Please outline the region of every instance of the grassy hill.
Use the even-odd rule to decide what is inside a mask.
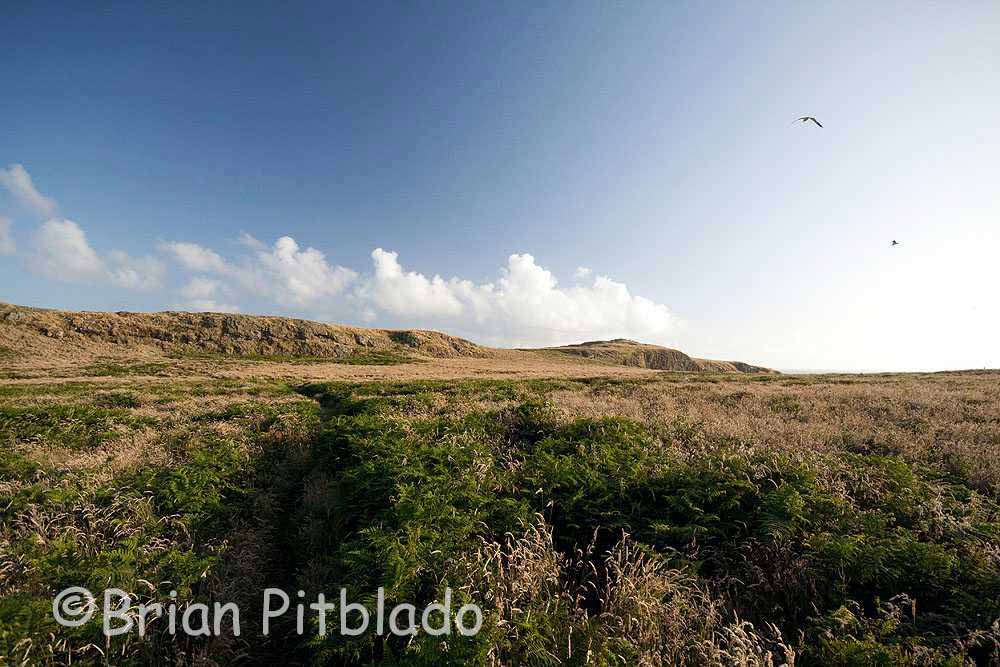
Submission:
[[[434,358],[489,356],[489,350],[462,339],[433,331],[370,329],[327,324],[291,318],[233,314],[173,312],[143,313],[70,312],[0,304],[0,345],[26,354],[55,355],[126,353],[130,355],[153,354],[219,354],[237,357],[307,357],[336,359],[367,352],[413,353]]]
[[[553,353],[599,361],[605,364],[663,370],[694,372],[773,373],[777,372],[767,368],[736,361],[718,361],[694,358],[678,350],[624,339],[616,339],[608,341],[594,341],[544,349]]]
[[[0,303],[0,350],[7,350],[7,357],[76,361],[121,357],[133,359],[173,357],[221,356],[233,358],[286,360],[413,359],[496,358],[532,360],[539,353],[563,356],[580,361],[660,370],[762,373],[770,370],[737,362],[720,362],[694,359],[677,350],[621,340],[538,350],[513,350],[484,347],[457,337],[434,331],[373,329],[327,324],[292,318],[234,314],[173,312],[143,313],[72,312],[23,307]]]

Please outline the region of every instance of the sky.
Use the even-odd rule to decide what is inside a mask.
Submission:
[[[785,369],[864,371],[1000,367],[1000,122],[1000,2],[637,3],[575,2],[243,3],[203,7],[181,3],[2,3],[0,21],[0,302],[74,310],[204,310],[285,315],[367,326],[434,328],[496,346],[534,346],[623,337],[677,347],[695,356],[745,361]],[[815,115],[824,128],[792,121]]]

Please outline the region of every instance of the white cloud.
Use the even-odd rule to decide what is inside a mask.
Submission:
[[[200,299],[207,299],[216,295],[220,289],[220,283],[216,280],[200,276],[191,279],[180,291],[185,298],[193,300]]]
[[[51,219],[41,225],[35,237],[35,249],[33,267],[49,277],[64,282],[83,282],[87,283],[106,282],[129,289],[152,289],[161,286],[166,268],[162,262],[150,256],[134,257],[120,251],[111,251],[106,260],[101,258],[88,242],[85,233],[79,225],[71,220]]]
[[[8,254],[12,254],[17,250],[10,232],[11,228],[11,222],[7,219],[0,216],[0,255]]]
[[[56,216],[57,206],[53,200],[41,194],[36,188],[30,175],[21,164],[12,164],[6,169],[0,169],[0,184],[8,190],[21,205],[42,219],[48,219]]]
[[[118,286],[130,289],[147,290],[161,287],[166,270],[165,264],[157,258],[149,256],[133,257],[124,252],[115,250],[109,253],[106,270],[109,281]]]
[[[664,342],[674,328],[674,318],[665,306],[642,297],[631,295],[626,285],[602,276],[596,277],[591,285],[560,288],[551,273],[537,264],[530,254],[510,255],[497,287],[493,292],[496,310],[483,333],[488,336],[490,329],[497,331],[494,340],[528,344],[542,344],[572,342],[584,338],[605,338],[628,337],[654,342]]]
[[[241,231],[237,241],[237,243],[253,250],[264,250],[267,246],[262,242],[247,232]]]
[[[197,244],[185,242],[168,242],[160,244],[160,248],[172,255],[182,266],[193,271],[216,273],[226,273],[229,269],[222,257],[215,252]]]
[[[323,253],[311,247],[301,250],[295,240],[287,236],[278,239],[271,251],[259,250],[256,255],[259,267],[263,271],[267,284],[271,287],[280,302],[301,305],[339,294],[358,276],[353,270],[338,266],[330,266],[326,261]]]
[[[287,236],[279,238],[271,249],[246,233],[240,244],[254,249],[253,253],[239,262],[228,262],[215,252],[198,244],[187,242],[163,242],[160,247],[171,255],[184,268],[203,273],[207,273],[230,280],[229,287],[254,295],[266,296],[284,306],[300,306],[316,304],[323,299],[340,295],[357,276],[354,271],[340,266],[331,266],[319,250],[309,247],[301,249],[295,240]]]
[[[290,236],[281,236],[271,247],[243,231],[236,242],[244,249],[238,259],[226,259],[216,251],[193,242],[163,242],[158,247],[182,269],[194,274],[178,292],[186,301],[184,309],[238,312],[237,298],[266,299],[307,316],[340,312],[350,319],[393,319],[402,324],[438,327],[494,344],[535,345],[571,342],[586,338],[628,337],[662,343],[675,330],[675,319],[664,305],[631,294],[625,285],[593,273],[586,267],[576,268],[573,287],[561,287],[551,272],[536,263],[532,254],[512,254],[494,282],[481,283],[405,270],[397,253],[378,248],[371,253],[372,271],[362,276],[347,267],[331,264],[319,249],[301,246]],[[154,289],[162,286],[167,267],[156,256],[135,257],[117,250],[100,255],[89,243],[83,229],[75,222],[56,216],[56,203],[38,192],[26,170],[17,163],[0,172],[0,182],[25,206],[45,219],[35,236],[34,268],[58,280],[108,284],[131,289]],[[7,220],[0,220],[0,253],[14,251]]]
[[[84,232],[74,221],[51,219],[41,225],[35,237],[37,268],[50,277],[64,281],[92,281],[104,276],[105,266],[87,240]]]
[[[398,261],[398,254],[377,248],[371,254],[374,265],[374,277],[361,288],[359,295],[365,300],[370,300],[373,306],[394,315],[427,317],[442,316],[457,316],[462,313],[463,305],[456,295],[454,287],[436,275],[430,279],[417,272],[404,272]]]
[[[354,295],[369,318],[378,312],[400,318],[415,318],[432,326],[454,330],[494,344],[543,345],[578,341],[583,338],[631,337],[654,342],[665,342],[676,327],[675,319],[665,306],[642,297],[632,295],[624,284],[599,275],[589,286],[560,287],[551,272],[538,265],[530,254],[515,254],[510,256],[496,283],[477,284],[458,278],[446,280],[437,275],[429,279],[421,273],[405,271],[399,262],[397,253],[377,249],[372,254],[375,272],[363,281]]]
[[[194,308],[218,309],[218,294],[264,297],[284,307],[297,309],[305,315],[343,311],[367,322],[389,319],[410,326],[430,326],[498,345],[545,345],[600,338],[629,337],[651,342],[668,343],[678,324],[666,306],[630,293],[626,285],[599,274],[586,283],[582,281],[594,274],[577,269],[574,286],[562,287],[551,272],[537,264],[532,254],[511,254],[495,282],[479,283],[455,277],[447,279],[404,269],[397,253],[377,247],[371,254],[372,272],[362,276],[346,267],[330,265],[321,251],[309,247],[302,249],[292,237],[282,236],[270,248],[247,234],[241,244],[252,251],[239,260],[226,260],[214,251],[192,243],[168,243],[162,245],[182,267],[212,275],[193,278],[181,292]]]
[[[174,307],[181,310],[200,312],[217,312],[236,313],[240,312],[240,308],[233,304],[217,301],[216,297],[223,293],[229,294],[230,290],[224,284],[217,280],[202,276],[195,276],[180,290],[180,294],[188,301]]]
[[[161,261],[151,256],[133,257],[122,251],[113,250],[103,259],[89,243],[83,230],[76,222],[56,216],[57,206],[54,200],[44,196],[37,190],[29,173],[19,164],[13,164],[5,170],[0,170],[0,183],[25,207],[44,219],[34,236],[34,251],[30,267],[54,279],[66,282],[108,283],[131,289],[152,289],[161,286],[166,267]],[[9,231],[10,222],[0,217],[0,254],[11,253],[15,250]]]

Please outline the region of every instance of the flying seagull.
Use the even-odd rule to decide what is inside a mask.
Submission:
[[[824,126],[814,117],[810,116],[805,116],[797,119],[792,122],[800,122],[805,123],[811,121],[821,128]]]
[[[891,241],[891,246],[896,246],[901,244],[898,241],[894,240]]]

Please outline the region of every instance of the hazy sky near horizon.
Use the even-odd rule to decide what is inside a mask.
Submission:
[[[0,13],[0,300],[28,305],[91,310],[205,309],[292,315],[363,325],[433,327],[496,345],[537,345],[622,336],[671,345],[698,356],[737,359],[787,369],[894,370],[1000,367],[1000,3],[553,3],[248,3],[209,7],[106,3],[99,10],[69,3],[5,3]],[[803,114],[817,116],[825,128],[791,123]]]

